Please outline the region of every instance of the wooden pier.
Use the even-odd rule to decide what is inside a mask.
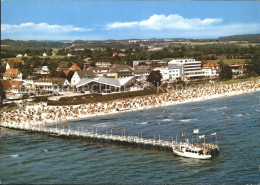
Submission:
[[[152,148],[161,150],[165,150],[172,151],[172,147],[174,147],[178,144],[174,141],[166,141],[159,139],[158,140],[152,139],[148,139],[140,138],[135,136],[115,135],[111,134],[95,133],[82,130],[75,130],[67,129],[55,128],[36,126],[27,127],[25,126],[20,126],[4,123],[6,124],[1,124],[0,127],[2,127],[11,129],[20,130],[32,133],[37,133],[44,134],[52,136],[68,138],[77,138],[91,140],[95,141],[111,143],[129,145],[138,146],[148,148]],[[210,152],[212,155],[216,155],[219,153],[219,149],[217,145],[216,144],[216,148],[211,150]]]
[[[118,135],[108,134],[96,133],[85,131],[55,128],[45,127],[34,126],[30,127],[25,127],[6,124],[1,124],[0,126],[4,128],[6,128],[24,131],[34,133],[39,133],[57,137],[78,138],[92,140],[102,142],[104,142],[122,144],[132,145],[144,147],[148,148],[152,148],[164,150],[168,150],[172,151],[172,147],[175,143],[175,141],[165,141],[160,139],[156,140],[152,139],[146,139],[133,136]]]

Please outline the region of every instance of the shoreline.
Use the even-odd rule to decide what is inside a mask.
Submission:
[[[62,112],[65,109],[69,109],[69,113],[73,112],[77,116],[66,115],[66,111],[62,114],[63,118],[57,117],[58,112],[54,113],[55,111],[39,113],[37,114],[37,118],[42,117],[46,120],[38,121],[32,121],[34,120],[26,121],[26,120],[17,122],[6,122],[2,121],[0,126],[11,125],[23,125],[23,127],[48,126],[55,124],[61,124],[69,122],[74,122],[83,120],[87,120],[89,118],[104,116],[109,116],[109,115],[140,111],[148,109],[170,106],[187,103],[198,102],[214,99],[229,97],[237,95],[248,94],[260,91],[260,80],[256,81],[250,81],[254,84],[253,87],[243,90],[243,88],[239,89],[229,89],[225,92],[222,93],[222,88],[220,93],[216,93],[215,89],[215,94],[210,91],[210,95],[203,93],[198,95],[198,97],[194,97],[183,99],[177,99],[177,101],[173,100],[169,100],[167,96],[174,96],[170,93],[166,93],[162,95],[156,95],[152,96],[150,95],[142,97],[136,98],[130,98],[126,100],[122,100],[121,107],[126,102],[131,102],[132,103],[130,107],[135,104],[130,101],[136,101],[140,99],[146,103],[130,108],[123,108],[119,109],[119,107],[110,109],[109,105],[112,103],[118,104],[119,100],[112,102],[101,102],[94,104],[94,108],[90,106],[90,108],[86,108],[89,104],[85,104],[69,106],[46,106],[50,109],[60,108]],[[91,109],[95,110],[94,113],[89,113],[82,115],[81,110]],[[50,116],[48,114],[56,114],[55,120],[45,119],[45,116]],[[97,107],[104,108],[104,104],[109,107],[109,112],[106,108],[106,110],[97,110],[100,112],[95,112]],[[45,106],[42,104],[36,104],[32,106],[33,110],[38,108],[39,109]],[[152,99],[153,104],[149,105],[144,101],[148,101]],[[156,97],[159,99],[164,97],[163,101],[157,101]],[[31,107],[26,105],[25,109],[29,109]],[[186,95],[190,95],[188,93],[185,89]],[[154,98],[155,96],[156,101],[151,98]],[[18,117],[18,115],[14,115],[14,117]],[[186,96],[182,94],[181,94],[180,96]],[[8,115],[8,113],[5,114]],[[22,117],[22,115],[19,116]]]
[[[142,107],[138,109],[130,110],[119,111],[115,112],[103,113],[99,113],[94,115],[90,115],[84,116],[80,118],[73,118],[69,120],[66,121],[52,122],[47,123],[46,126],[48,126],[54,123],[61,124],[68,122],[74,122],[83,120],[87,120],[89,118],[100,117],[104,116],[108,116],[117,114],[121,114],[125,113],[134,112],[145,110],[153,109],[177,105],[189,103],[206,101],[209,100],[218,99],[222,98],[235,96],[240,95],[249,94],[253,93],[260,92],[260,88],[257,89],[257,90],[249,92],[241,92],[239,93],[235,92],[235,93],[233,92],[229,94],[221,95],[214,95],[210,97],[204,98],[203,99],[199,98],[194,100],[195,99],[189,99],[181,102],[169,103],[165,105],[161,105],[150,107]]]

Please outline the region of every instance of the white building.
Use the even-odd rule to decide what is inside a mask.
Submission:
[[[64,78],[58,78],[55,77],[51,78],[41,78],[36,81],[34,82],[36,83],[34,83],[36,87],[42,90],[51,91],[53,91],[60,88],[68,86],[69,84],[68,80]]]
[[[44,58],[46,56],[48,55],[45,53],[43,53]]]
[[[144,69],[136,69],[132,72],[134,72],[134,75],[137,81],[146,81],[146,80],[150,73],[150,70]]]
[[[25,89],[34,89],[35,87],[34,80],[30,79],[25,79],[21,81],[23,81],[23,85],[27,88]]]
[[[21,54],[19,54],[15,57],[23,57],[23,55]]]
[[[162,76],[162,80],[165,81],[169,80],[169,71],[168,67],[163,67],[165,68],[161,67],[158,67],[154,68],[154,71],[160,71],[160,72]]]
[[[204,75],[204,71],[201,70],[201,61],[195,61],[195,59],[174,59],[169,62],[168,65],[169,66],[173,67],[177,65],[183,65],[184,78],[187,79],[197,79],[202,78],[206,75]]]
[[[207,77],[211,78],[215,78],[215,77],[219,76],[220,67],[219,64],[212,62],[208,62],[208,63],[203,65],[202,70],[203,72],[204,70],[204,75]]]
[[[93,78],[95,77],[93,71],[91,70],[84,70],[80,71],[75,71],[75,73],[73,75],[71,79],[71,86],[76,86],[79,82],[81,79],[86,78]]]
[[[18,70],[20,69],[16,68],[14,69],[10,69],[6,70],[6,71],[3,75],[3,79],[6,80],[11,80],[22,81],[22,78],[23,74]]]
[[[182,79],[182,72],[183,68],[179,67],[178,69],[178,67],[174,68],[170,67],[156,67],[158,68],[154,68],[154,72],[155,71],[159,70],[162,75],[162,80],[165,81],[174,81],[178,79]]]
[[[97,62],[95,63],[96,67],[111,67],[111,63],[109,62]]]
[[[168,66],[169,74],[169,80],[176,81],[174,80],[181,79],[182,73],[182,68],[169,68]]]
[[[50,73],[49,68],[48,70],[48,66],[42,66],[40,74],[45,75]]]

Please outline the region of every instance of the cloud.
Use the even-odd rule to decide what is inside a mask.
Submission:
[[[47,23],[42,23],[36,24],[32,22],[27,22],[29,23],[23,23],[19,25],[2,24],[1,27],[1,32],[5,33],[6,32],[11,33],[15,33],[26,32],[24,33],[31,32],[29,33],[34,32],[42,33],[40,32],[49,33],[57,33],[76,32],[84,32],[93,30],[84,28],[75,27],[72,25],[60,25],[54,24],[56,25],[51,25]]]
[[[251,22],[243,23],[225,23],[223,19],[219,18],[207,18],[203,19],[199,18],[185,18],[177,14],[171,14],[167,16],[163,14],[159,15],[158,14],[154,14],[147,19],[139,21],[131,22],[117,22],[106,24],[105,27],[106,31],[115,32],[118,34],[126,35],[130,38],[178,38],[182,37],[189,38],[216,38],[220,36],[223,36],[240,34],[259,33],[260,27],[260,23],[249,23]]]
[[[7,24],[1,24],[1,30],[2,38],[4,39],[8,38],[11,39],[32,40],[56,40],[77,39],[79,38],[84,39],[94,39],[99,38],[98,36],[89,34],[90,33],[95,29],[76,27],[72,25],[61,25],[53,24],[53,25],[46,23],[39,23],[37,24],[32,22],[28,22],[26,23],[22,23],[17,25]]]
[[[190,18],[184,18],[181,16],[177,14],[171,14],[167,16],[162,14],[161,15],[155,14],[146,20],[144,20],[137,22],[116,22],[105,25],[107,29],[128,28],[138,28],[154,30],[173,29],[180,29],[178,30],[185,29],[203,29],[203,27],[214,24],[223,22],[221,18],[205,18],[207,19],[194,18],[188,19]]]

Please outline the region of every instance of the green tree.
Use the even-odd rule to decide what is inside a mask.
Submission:
[[[0,82],[0,105],[2,105],[3,100],[6,96],[4,86],[1,80]]]
[[[75,71],[69,71],[68,75],[67,76],[67,80],[70,82],[73,75],[74,75]]]
[[[156,70],[158,71],[152,71],[147,78],[147,81],[151,83],[155,86],[162,84],[161,83],[162,76],[160,72],[161,71]]]
[[[221,69],[220,74],[220,78],[222,79],[226,79],[224,80],[228,79],[232,79],[232,71],[229,65],[225,64],[224,63],[220,61],[219,63],[220,67],[220,71]]]
[[[260,49],[258,49],[257,53],[256,53],[249,64],[246,68],[248,73],[253,73],[251,74],[256,73],[258,75],[260,75]]]

